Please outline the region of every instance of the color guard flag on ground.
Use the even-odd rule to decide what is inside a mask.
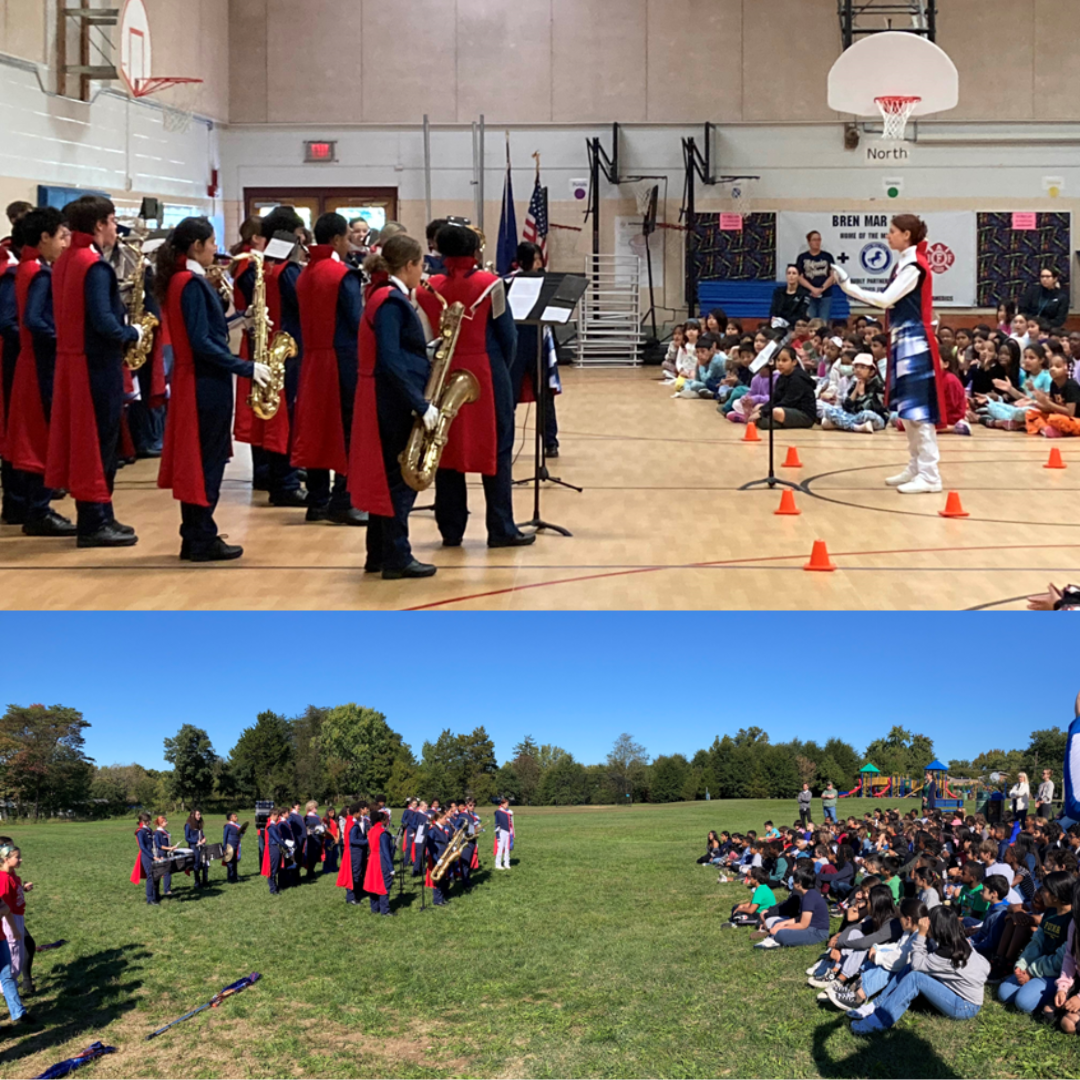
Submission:
[[[522,241],[536,243],[541,251],[543,264],[546,265],[547,260],[546,239],[548,232],[547,189],[541,186],[539,171],[539,162],[538,160],[534,186],[522,232]]]
[[[506,161],[506,170],[496,254],[496,271],[500,276],[510,273],[516,258],[518,235],[513,197],[510,159],[509,136],[507,134]]]

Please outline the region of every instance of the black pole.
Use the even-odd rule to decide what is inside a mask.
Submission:
[[[782,346],[778,346],[766,366],[769,372],[770,386],[770,411],[768,435],[768,447],[769,461],[767,477],[744,484],[738,490],[742,491],[765,485],[771,490],[780,485],[796,490],[802,490],[801,485],[776,477],[774,465],[774,439],[775,425],[773,414],[775,407],[775,393],[776,383],[774,362]]]
[[[696,213],[695,198],[696,165],[695,160],[696,147],[693,137],[684,140],[684,156],[686,164],[686,220],[687,234],[685,271],[686,275],[685,290],[689,318],[695,317],[697,296],[696,278],[693,247],[695,236]]]

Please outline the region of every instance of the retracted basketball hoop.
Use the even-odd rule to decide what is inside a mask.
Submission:
[[[898,141],[904,138],[907,121],[922,100],[921,96],[891,95],[876,96],[874,100],[880,111],[883,121],[883,131],[881,137],[883,141]]]

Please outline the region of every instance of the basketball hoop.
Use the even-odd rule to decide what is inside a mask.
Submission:
[[[899,141],[904,139],[907,122],[913,112],[922,100],[921,96],[886,95],[873,98],[883,118],[882,141]]]

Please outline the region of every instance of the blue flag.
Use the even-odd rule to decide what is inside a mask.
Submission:
[[[513,196],[509,149],[507,145],[507,160],[495,262],[497,272],[501,275],[509,274],[517,257],[518,234]]]

